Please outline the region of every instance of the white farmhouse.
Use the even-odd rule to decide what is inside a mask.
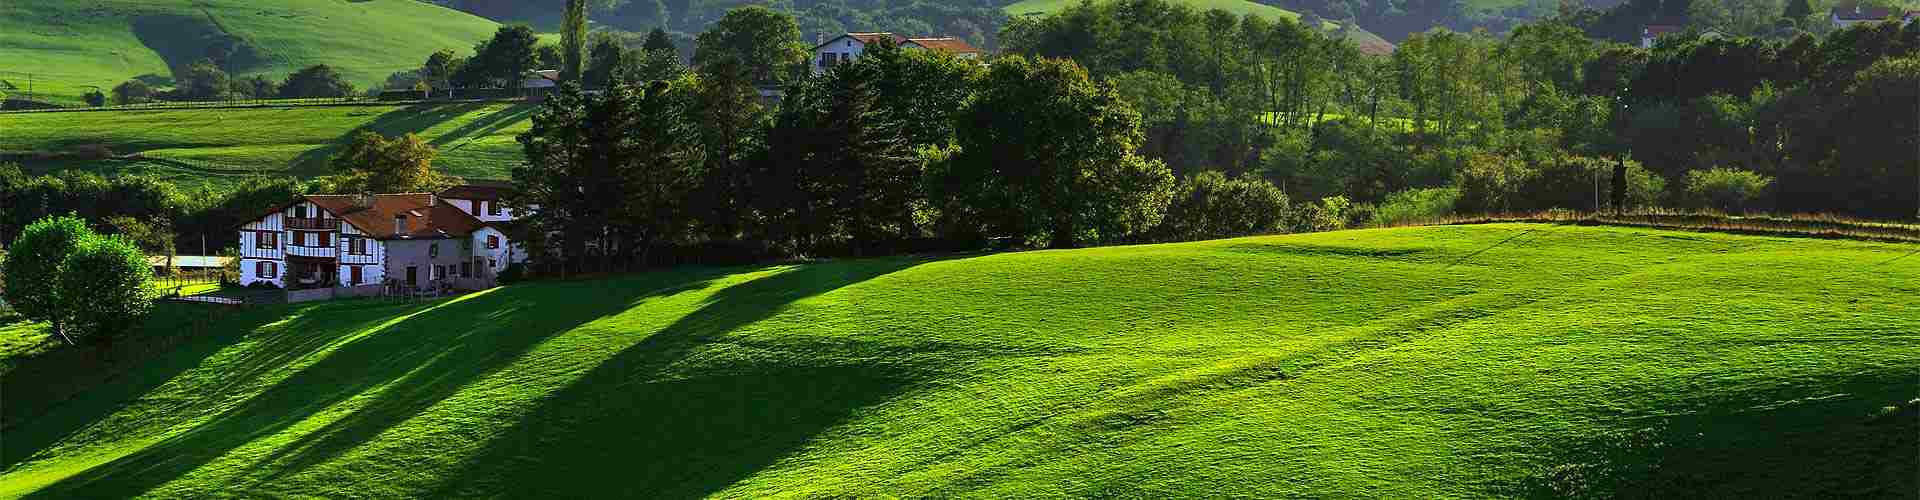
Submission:
[[[297,289],[393,284],[420,286],[451,278],[490,280],[511,263],[525,262],[526,251],[509,240],[501,226],[514,219],[513,211],[499,204],[501,186],[465,185],[434,193],[347,195],[307,195],[245,224],[240,230],[241,284],[268,283],[284,288]]]
[[[812,49],[812,72],[817,75],[824,73],[836,65],[851,62],[857,59],[867,46],[885,39],[891,39],[901,47],[912,50],[934,50],[953,55],[963,59],[979,59],[983,52],[961,39],[953,37],[907,37],[890,33],[879,33],[847,33],[821,42]]]
[[[1883,21],[1888,19],[1893,15],[1892,9],[1872,7],[1864,7],[1857,4],[1850,8],[1835,7],[1830,10],[1830,21],[1836,29],[1844,28],[1863,23]]]

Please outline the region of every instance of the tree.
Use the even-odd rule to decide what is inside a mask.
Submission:
[[[72,345],[78,333],[71,328],[75,312],[61,294],[61,267],[82,245],[95,235],[78,216],[67,215],[42,219],[27,226],[11,245],[4,272],[6,301],[15,311],[32,320],[49,322],[55,336]]]
[[[1716,167],[1708,170],[1695,170],[1687,172],[1687,184],[1686,189],[1695,202],[1703,206],[1731,213],[1739,213],[1747,210],[1752,202],[1761,198],[1773,183],[1773,178],[1745,170]]]
[[[116,104],[125,105],[143,103],[151,100],[152,90],[150,86],[141,80],[129,80],[116,86],[112,90],[113,97]]]
[[[537,36],[530,27],[523,25],[501,26],[492,38],[475,46],[475,55],[462,65],[454,78],[457,83],[470,86],[489,85],[507,85],[518,81],[542,62],[536,55],[536,48],[539,44]]]
[[[191,100],[210,100],[222,98],[229,89],[229,75],[210,60],[203,59],[188,66],[176,74],[176,92],[180,98]]]
[[[754,84],[781,82],[798,73],[806,61],[806,49],[800,41],[800,31],[793,18],[785,14],[760,6],[746,6],[730,10],[710,28],[697,37],[694,64],[703,67],[719,64],[724,60],[734,60],[749,82]]]
[[[513,168],[511,175],[517,189],[505,200],[516,209],[538,206],[539,210],[531,211],[522,228],[530,241],[529,250],[537,253],[547,264],[564,263],[563,259],[577,259],[584,254],[593,211],[599,209],[585,195],[589,182],[605,183],[606,178],[590,179],[587,148],[589,143],[586,98],[577,85],[569,83],[547,98],[533,114],[531,128],[516,138],[522,145],[527,161]],[[559,235],[560,245],[547,244],[550,235]]]
[[[656,27],[648,33],[642,46],[642,50],[647,51],[666,51],[674,53],[677,58],[678,50],[668,33],[662,27]]]
[[[278,93],[278,84],[262,75],[253,75],[246,77],[235,79],[230,82],[231,93],[236,96],[240,96],[248,98],[272,98]]]
[[[638,57],[638,53],[626,48],[617,38],[602,35],[596,37],[590,51],[589,63],[582,76],[582,86],[588,88],[609,88],[616,82],[624,81],[629,75],[622,74],[624,69],[629,69],[638,62],[630,59]]]
[[[586,54],[588,13],[586,0],[567,0],[562,26],[561,56],[561,81],[579,82],[583,75],[584,64],[583,59]]]
[[[1069,60],[1030,59],[1014,56],[998,59],[984,77],[972,101],[960,115],[958,133],[959,152],[954,157],[948,183],[974,187],[962,196],[986,214],[989,229],[1021,239],[1044,234],[1056,248],[1076,247],[1083,241],[1118,241],[1156,225],[1172,195],[1173,177],[1164,164],[1135,155],[1142,138],[1139,114],[1126,105],[1112,88],[1093,83],[1084,69]]]
[[[345,97],[354,93],[354,86],[332,67],[324,64],[320,64],[307,67],[288,75],[279,87],[279,97],[284,98],[308,98]]]
[[[105,218],[106,224],[113,229],[115,233],[138,245],[142,251],[153,254],[171,256],[176,255],[175,238],[172,222],[165,218],[153,218],[145,220],[125,215],[117,215]]]
[[[441,49],[428,57],[420,69],[421,77],[431,82],[431,84],[440,87],[450,87],[454,73],[465,63],[452,49]]]
[[[738,237],[744,229],[749,209],[746,198],[750,183],[745,161],[764,145],[758,140],[767,115],[747,70],[737,59],[724,58],[701,68],[691,90],[690,118],[696,122],[704,155],[701,192],[694,208],[710,238],[717,240],[730,240]]]
[[[1813,14],[1813,9],[1810,0],[1788,0],[1783,13],[1784,18],[1792,20],[1797,23],[1804,21]]]
[[[438,154],[432,146],[411,133],[391,139],[371,131],[363,131],[352,139],[332,160],[333,166],[338,175],[335,190],[344,191],[386,193],[434,192],[444,188],[449,183],[432,168],[432,161]]]
[[[65,329],[70,341],[75,337],[96,342],[105,347],[116,337],[141,323],[152,308],[152,275],[145,256],[133,242],[118,236],[92,236],[84,239],[62,263],[57,295],[65,310],[74,313],[68,318]]]
[[[1219,171],[1205,171],[1187,177],[1179,185],[1174,198],[1161,225],[1156,231],[1160,237],[1175,240],[1191,240],[1260,234],[1280,230],[1288,215],[1289,202],[1287,196],[1269,181],[1250,175],[1232,180]]]
[[[100,107],[105,105],[108,97],[98,89],[96,88],[90,90],[83,95],[83,98],[88,105],[94,107]]]

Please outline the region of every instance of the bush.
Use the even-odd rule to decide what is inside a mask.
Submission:
[[[1313,232],[1339,230],[1346,228],[1348,215],[1353,206],[1345,196],[1333,196],[1322,199],[1320,203],[1308,203],[1290,212],[1290,218],[1287,224],[1293,232]]]
[[[83,99],[89,106],[96,107],[105,106],[107,99],[106,95],[96,88],[83,94]]]
[[[511,263],[497,275],[497,280],[499,284],[511,284],[526,281],[527,278],[524,266],[520,263]]]
[[[1771,186],[1774,179],[1751,171],[1717,167],[1707,170],[1695,170],[1687,172],[1687,192],[1691,202],[1704,207],[1717,209],[1731,213],[1741,213],[1749,209],[1754,201],[1762,197]]]
[[[1207,171],[1188,176],[1176,188],[1176,194],[1157,232],[1163,239],[1190,240],[1269,233],[1281,230],[1287,218],[1288,198],[1280,189],[1264,179],[1252,176],[1230,179],[1218,171]]]
[[[142,103],[152,100],[153,90],[148,84],[139,80],[129,80],[116,86],[112,90],[114,104],[125,105]]]
[[[70,317],[67,329],[80,339],[106,343],[142,322],[152,306],[152,275],[143,252],[131,240],[118,236],[96,236],[86,239],[62,264],[57,294],[68,310],[77,312]]]
[[[1461,196],[1460,189],[1452,187],[1438,188],[1410,189],[1391,194],[1374,206],[1368,223],[1374,226],[1389,226],[1438,219],[1452,214]]]
[[[1454,175],[1454,184],[1459,190],[1458,209],[1471,212],[1512,212],[1515,208],[1515,202],[1524,186],[1541,174],[1518,158],[1494,153],[1480,153],[1470,158],[1464,167]]]

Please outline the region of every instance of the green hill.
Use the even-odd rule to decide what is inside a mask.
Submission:
[[[0,5],[0,89],[10,95],[26,93],[29,73],[36,93],[73,104],[91,86],[109,88],[133,77],[171,86],[171,68],[186,65],[214,53],[225,54],[229,72],[239,75],[262,74],[277,79],[304,66],[323,63],[334,66],[362,87],[381,82],[391,72],[418,66],[430,53],[442,48],[470,51],[473,44],[490,36],[497,24],[482,18],[417,0],[7,0]]]
[[[434,165],[449,174],[500,179],[524,157],[514,137],[529,128],[534,104],[461,103],[381,106],[295,107],[0,114],[0,152],[72,153],[98,144],[119,155],[141,153],[152,161],[61,160],[24,162],[29,171],[42,172],[65,168],[81,168],[106,172],[154,174],[187,184],[220,183],[253,174],[321,175],[328,172],[325,162],[338,147],[360,130],[372,130],[391,135],[415,132],[435,145],[441,153]]]
[[[1176,0],[1172,3],[1184,3],[1202,11],[1217,9],[1225,10],[1238,15],[1254,14],[1275,18],[1300,18],[1299,14],[1288,10],[1247,0]],[[1008,15],[1016,16],[1049,14],[1071,6],[1077,5],[1083,0],[1022,0],[1002,8]]]
[[[1571,226],[1503,224],[1352,231],[1192,243],[942,258],[886,258],[771,267],[691,268],[601,280],[524,284],[429,304],[350,302],[257,308],[224,317],[196,336],[191,313],[157,319],[144,343],[177,338],[181,346],[60,404],[42,394],[90,367],[15,356],[4,364],[7,422],[0,496],[79,498],[240,496],[257,497],[1089,497],[1702,497],[1901,496],[1913,494],[1920,420],[1912,363],[1920,357],[1920,258],[1910,245]]]

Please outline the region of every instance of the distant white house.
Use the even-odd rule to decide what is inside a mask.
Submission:
[[[542,100],[548,95],[555,91],[559,85],[560,70],[540,70],[528,72],[521,82],[521,91],[531,99],[537,101]]]
[[[851,62],[858,59],[866,47],[883,39],[891,39],[903,48],[914,50],[933,50],[950,54],[963,59],[978,59],[984,53],[961,39],[953,37],[908,37],[886,32],[873,33],[847,33],[818,43],[812,50],[812,71],[815,75],[824,73],[836,65]]]
[[[510,264],[527,260],[525,248],[509,240],[501,226],[516,218],[512,210],[499,204],[504,185],[469,184],[434,193],[347,195],[305,195],[240,227],[241,284],[268,283],[288,289],[302,289],[391,284],[419,286],[453,278],[490,280]]]
[[[1686,27],[1678,25],[1645,25],[1641,38],[1641,47],[1647,49],[1653,48],[1658,39],[1662,37],[1683,32]]]

